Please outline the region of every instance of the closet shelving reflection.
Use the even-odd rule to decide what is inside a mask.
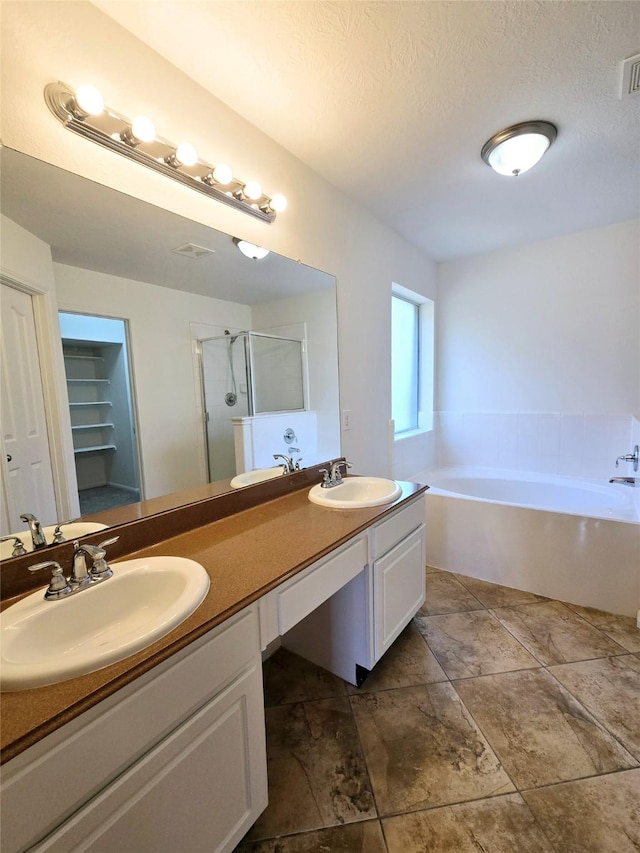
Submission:
[[[107,419],[113,404],[109,397],[111,381],[100,374],[105,359],[89,347],[70,346],[66,344],[63,348],[67,381],[74,448],[75,455],[91,453],[116,451],[116,446],[111,439],[115,425]]]

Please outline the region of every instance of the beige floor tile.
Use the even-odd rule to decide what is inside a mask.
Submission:
[[[483,609],[483,605],[451,574],[444,572],[428,573],[426,584],[426,600],[419,612],[420,615],[430,615],[434,614]]]
[[[545,665],[550,665],[626,653],[623,648],[561,603],[555,600],[497,609],[491,611],[514,636],[534,655]]]
[[[351,694],[369,693],[375,691],[435,682],[446,681],[447,677],[413,621],[404,630],[377,664],[362,686],[358,688],[347,683],[347,691]]]
[[[424,853],[430,851],[441,853],[477,853],[481,851],[494,853],[553,853],[553,849],[545,837],[527,805],[517,793],[468,803],[443,807],[384,819],[383,826],[389,853]]]
[[[617,737],[630,753],[640,760],[640,661],[634,654],[567,664],[552,667],[548,670],[613,734]]]
[[[265,703],[266,707],[346,695],[345,681],[284,648],[279,648],[265,663],[263,669]]]
[[[519,590],[459,574],[454,575],[463,585],[469,591],[487,608],[503,607],[548,600],[542,597],[529,592]]]
[[[600,610],[567,603],[566,606],[582,617],[630,652],[640,652],[640,630],[637,626],[635,618],[631,617],[611,614]]]
[[[266,709],[268,775],[269,781],[269,805],[247,836],[250,841],[377,817],[376,811],[360,743],[348,700],[346,696]]]
[[[637,766],[637,762],[546,670],[524,670],[457,681],[455,686],[463,701],[519,790]]]
[[[259,841],[246,841],[236,848],[237,853],[388,853],[379,821],[370,820],[311,832]]]
[[[640,769],[575,781],[523,793],[523,797],[539,820],[544,823],[545,833],[557,850],[563,853],[637,853],[640,849]]]
[[[443,570],[430,566],[426,566],[426,570],[427,574],[436,573],[442,572]]]
[[[427,640],[431,649],[449,678],[462,678],[540,666],[539,662],[513,637],[488,610],[472,611],[415,618],[416,624]]]
[[[350,697],[366,758],[370,777],[380,815],[388,815],[515,791],[512,783],[449,682],[406,688]]]

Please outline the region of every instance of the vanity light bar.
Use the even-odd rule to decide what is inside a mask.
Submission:
[[[100,93],[91,86],[80,87],[76,91],[60,81],[45,86],[44,95],[48,107],[67,129],[215,199],[269,223],[274,221],[278,212],[282,212],[288,205],[284,196],[277,194],[271,197],[264,194],[260,185],[255,181],[244,182],[234,177],[229,166],[221,163],[214,167],[200,160],[194,147],[188,143],[175,144],[157,135],[151,119],[141,116],[131,120],[105,106]]]

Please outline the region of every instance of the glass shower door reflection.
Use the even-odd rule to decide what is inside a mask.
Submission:
[[[232,418],[249,415],[249,408],[245,335],[231,335],[200,341],[200,350],[204,404],[209,477],[210,483],[235,476],[235,454]]]

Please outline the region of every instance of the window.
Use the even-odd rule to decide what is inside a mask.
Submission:
[[[392,333],[392,417],[394,421],[394,434],[398,437],[413,431],[431,429],[433,412],[433,317],[433,301],[394,284],[391,299]]]

